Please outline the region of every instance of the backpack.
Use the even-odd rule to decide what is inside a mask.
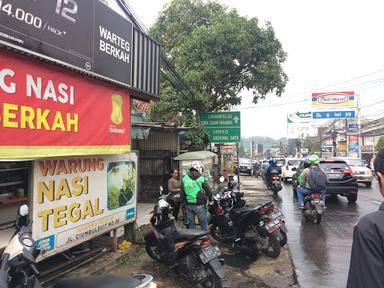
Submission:
[[[311,190],[314,191],[318,192],[322,190],[326,189],[327,183],[327,177],[324,171],[322,170],[317,166],[314,166],[310,168],[310,170],[307,180],[308,178],[308,184]]]

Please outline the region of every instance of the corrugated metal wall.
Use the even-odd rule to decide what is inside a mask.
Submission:
[[[160,77],[160,68],[161,48],[159,44],[152,38],[140,31],[138,28],[134,27],[133,32],[133,49],[132,53],[133,57],[132,66],[132,86],[140,90],[145,93],[149,94],[153,96],[159,97]]]
[[[149,133],[148,139],[140,140],[132,139],[132,150],[136,150],[139,151],[139,173],[140,177],[139,192],[139,201],[144,202],[150,202],[158,198],[159,186],[161,185],[166,188],[169,176],[169,172],[174,168],[177,168],[178,162],[173,160],[177,155],[178,151],[178,131],[165,129],[152,128]]]
[[[151,129],[148,136],[148,139],[142,140],[138,140],[132,139],[132,149],[137,150],[143,151],[144,150],[148,151],[159,150],[168,151],[172,152],[177,153],[178,149],[177,144],[178,146],[178,132],[170,130],[162,129],[161,130],[155,129]]]

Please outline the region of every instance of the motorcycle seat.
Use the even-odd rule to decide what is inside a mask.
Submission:
[[[185,229],[177,227],[174,233],[174,240],[177,241],[190,240],[200,238],[204,236],[208,235],[209,232],[195,229]]]
[[[231,212],[232,212],[234,217],[240,216],[241,215],[245,213],[247,213],[251,211],[256,210],[260,207],[259,206],[255,207],[243,206],[244,207],[236,208],[232,209]]]
[[[253,213],[253,212],[258,210],[262,207],[264,206],[268,206],[272,203],[270,202],[265,202],[267,203],[259,204],[248,204],[241,207],[232,209],[231,212],[232,214],[233,212],[233,216],[236,217],[246,213]]]
[[[128,278],[126,277],[114,275],[109,275],[105,276],[83,277],[82,278],[72,279],[63,280],[55,284],[53,288],[131,288],[138,287],[144,283],[148,281],[148,278],[144,279],[145,275],[139,275]]]

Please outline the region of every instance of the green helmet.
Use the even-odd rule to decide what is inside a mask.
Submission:
[[[308,162],[311,165],[315,165],[319,164],[320,160],[320,158],[316,155],[311,155],[310,157],[309,155]]]

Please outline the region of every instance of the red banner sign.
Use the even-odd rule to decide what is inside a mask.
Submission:
[[[20,158],[83,155],[120,154],[130,152],[130,98],[126,90],[113,86],[43,62],[15,54],[10,52],[0,51],[0,158]]]

